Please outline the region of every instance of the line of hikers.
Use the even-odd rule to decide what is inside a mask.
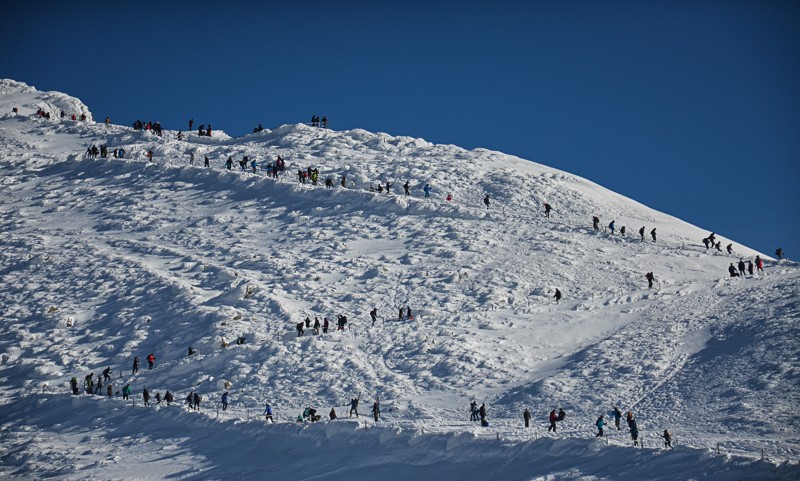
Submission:
[[[316,314],[312,323],[310,316],[307,316],[304,321],[298,322],[294,325],[297,333],[297,337],[302,337],[306,329],[313,328],[313,335],[319,335],[321,330],[323,334],[327,334],[330,326],[330,322],[327,316],[323,316],[322,322]],[[398,321],[409,320],[415,320],[414,316],[410,306],[400,306],[398,312]],[[337,316],[337,331],[344,331],[348,321],[347,316],[341,314]],[[378,319],[378,313],[377,308],[373,308],[369,313],[372,325],[374,326]]]

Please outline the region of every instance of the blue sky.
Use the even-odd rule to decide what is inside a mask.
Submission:
[[[0,76],[23,81],[43,90],[59,90],[81,98],[99,120],[109,115],[115,123],[131,124],[135,119],[159,121],[167,128],[185,128],[189,118],[239,136],[261,122],[267,129],[286,123],[307,122],[312,114],[329,116],[332,129],[357,128],[425,138],[431,142],[497,149],[580,175],[645,204],[770,254],[781,245],[791,258],[800,258],[800,196],[797,158],[800,151],[800,2],[626,2],[622,1],[484,2],[463,1],[397,2],[196,2],[20,2],[4,7]]]

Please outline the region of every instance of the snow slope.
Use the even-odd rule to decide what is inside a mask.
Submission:
[[[0,160],[2,164],[0,377],[1,431],[0,475],[7,478],[106,479],[259,479],[267,472],[284,479],[798,479],[798,321],[800,317],[797,264],[764,257],[766,274],[729,279],[727,265],[759,254],[734,242],[735,256],[705,250],[700,241],[713,226],[695,227],[567,173],[498,152],[430,144],[424,140],[356,130],[340,132],[295,125],[238,138],[189,136],[179,142],[171,130],[160,138],[122,126],[36,118],[36,110],[91,113],[79,100],[4,79],[0,83]],[[130,382],[137,401],[68,394],[68,380],[113,368],[115,392]],[[609,428],[606,440],[594,438],[594,420],[615,406],[636,412],[645,448],[635,450],[626,431]],[[193,389],[205,397],[200,414],[176,406],[143,407],[140,394],[143,387],[182,399]],[[306,405],[346,416],[349,399],[361,395],[361,422],[294,423]],[[263,172],[226,171],[224,159],[246,155],[264,166],[281,154],[288,169],[278,181]],[[307,316],[332,319],[330,333],[297,337],[293,327]],[[92,144],[126,148],[126,159],[88,159],[82,154]],[[334,189],[297,182],[297,170],[312,166],[333,180]],[[468,422],[467,408],[471,399],[488,404],[490,428]],[[592,215],[628,228],[625,237],[591,229]],[[569,413],[556,435],[546,433],[548,412],[561,406]],[[381,421],[362,423],[376,395],[381,398]],[[659,435],[666,427],[675,435],[676,450],[662,452]],[[278,423],[266,426],[259,416],[266,401],[274,406]],[[229,411],[216,410],[226,381],[232,383]],[[526,406],[534,415],[533,428],[522,428],[521,413]],[[415,320],[397,320],[401,305],[413,308]],[[348,330],[335,332],[336,315],[348,315]],[[369,190],[386,181],[393,183],[391,195]],[[648,290],[643,273],[653,270],[657,285]],[[148,372],[144,358],[153,351],[157,368]],[[142,372],[130,374],[134,355],[142,360]],[[552,219],[542,216],[542,202],[554,205]],[[372,327],[368,312],[376,306],[380,320]],[[648,243],[639,241],[639,227],[646,226]],[[556,287],[565,295],[559,304],[551,298]],[[421,194],[426,182],[433,188],[430,199]],[[408,180],[412,196],[401,193]],[[658,242],[648,242],[655,226]]]

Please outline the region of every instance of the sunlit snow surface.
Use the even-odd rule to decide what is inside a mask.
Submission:
[[[758,254],[733,242],[734,256],[708,250],[700,242],[715,226],[694,227],[571,174],[507,155],[358,130],[341,132],[294,125],[233,139],[218,131],[210,138],[167,131],[162,138],[115,124],[94,123],[88,108],[75,98],[3,79],[0,83],[0,357],[0,476],[7,479],[114,479],[553,480],[800,479],[798,320],[800,316],[797,264],[764,257],[766,274],[729,279],[728,265]],[[68,381],[108,367],[114,370],[113,391],[131,382],[135,404],[116,396],[70,396]],[[634,448],[627,430],[606,429],[606,439],[595,438],[595,419],[615,407],[635,412],[645,448]],[[278,181],[237,168],[244,154],[265,166],[281,154],[288,166]],[[296,337],[295,324],[308,316],[332,319],[327,335]],[[126,159],[86,159],[83,152],[92,144],[126,148]],[[324,415],[335,406],[340,421],[297,424],[294,419],[309,405]],[[175,392],[176,405],[143,407],[140,394],[145,386],[152,392]],[[468,404],[473,399],[488,406],[489,428],[469,422]],[[547,433],[547,413],[562,406],[569,414],[555,435]],[[182,400],[192,389],[204,396],[201,412],[187,412]],[[320,185],[298,183],[297,169],[319,168]],[[617,235],[591,229],[591,216],[599,215],[601,228],[616,220]],[[347,420],[349,400],[360,395],[360,419]],[[277,424],[266,424],[261,416],[265,401],[273,404]],[[229,411],[217,411],[226,381],[231,383]],[[667,452],[659,435],[666,427],[674,434],[675,449]],[[89,115],[87,123],[58,119],[60,111]],[[374,424],[369,410],[379,395],[382,420]],[[398,307],[411,306],[416,319],[398,321]],[[348,330],[335,332],[337,314],[348,315]],[[533,412],[532,428],[522,427],[522,410]],[[657,285],[648,290],[644,273],[654,271]],[[389,180],[392,194],[369,191]],[[139,356],[143,370],[131,375],[132,357]],[[145,357],[153,351],[157,368],[149,372]],[[380,320],[372,327],[368,312],[377,306]],[[544,201],[555,208],[551,219],[543,216]],[[39,107],[51,113],[51,120],[36,118]],[[565,295],[559,305],[552,298],[556,287]],[[234,170],[223,168],[226,157],[234,156]],[[421,187],[431,184],[431,198],[425,198]],[[332,190],[321,182],[331,176]],[[412,194],[402,195],[407,180]]]

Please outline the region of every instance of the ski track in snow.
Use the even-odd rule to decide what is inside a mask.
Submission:
[[[798,479],[798,417],[798,272],[796,263],[765,258],[767,274],[728,279],[727,264],[758,254],[735,243],[736,257],[707,251],[699,241],[709,233],[567,173],[482,148],[472,150],[358,130],[339,132],[296,125],[246,136],[175,139],[172,130],[160,138],[122,126],[34,118],[35,109],[91,113],[78,99],[2,79],[0,83],[0,163],[3,167],[0,251],[0,341],[1,477],[25,479],[132,479],[187,479],[258,478],[267,465],[277,479]],[[114,391],[131,382],[136,403],[67,393],[69,380],[107,367],[114,369]],[[346,421],[299,425],[291,421],[308,405],[346,417],[349,400],[360,393],[362,419],[379,395],[383,417],[378,426]],[[627,431],[610,428],[606,441],[594,439],[594,419],[615,407],[636,412],[646,449],[633,449]],[[179,402],[194,388],[206,399],[202,413],[139,405],[144,385],[152,392],[172,390]],[[257,173],[224,170],[224,159],[249,155],[263,166],[279,154],[287,160],[287,170],[278,181]],[[308,316],[331,319],[330,333],[297,337],[293,327]],[[297,183],[296,171],[311,165],[334,179],[334,189]],[[485,430],[467,421],[469,400],[487,401],[491,426]],[[126,148],[126,159],[85,159],[87,144]],[[546,435],[547,412],[562,407],[569,413],[556,435]],[[591,229],[592,215],[628,228],[627,237]],[[267,400],[275,407],[278,423],[266,426],[256,419]],[[657,449],[663,428],[672,430],[678,448],[668,452]],[[225,381],[232,382],[230,411],[216,412]],[[534,413],[533,429],[522,428],[521,413],[526,406]],[[368,190],[380,182],[393,181],[392,195]],[[401,305],[413,308],[414,321],[396,319]],[[336,314],[348,315],[347,331],[336,332]],[[655,271],[657,286],[647,290],[644,272]],[[157,368],[148,372],[144,357],[155,352]],[[129,369],[136,355],[145,368],[134,376]],[[555,206],[552,218],[542,216],[542,202]],[[377,306],[380,320],[372,327],[368,312]],[[565,295],[559,305],[551,298],[557,286]],[[425,182],[433,187],[431,199],[421,196]],[[412,196],[401,195],[405,180],[412,184]],[[658,243],[648,241],[651,228],[658,227]],[[212,158],[212,169],[201,167],[204,154]],[[640,242],[637,231],[646,225],[647,242]],[[314,463],[301,462],[314,446]],[[144,156],[152,147],[154,163]]]

